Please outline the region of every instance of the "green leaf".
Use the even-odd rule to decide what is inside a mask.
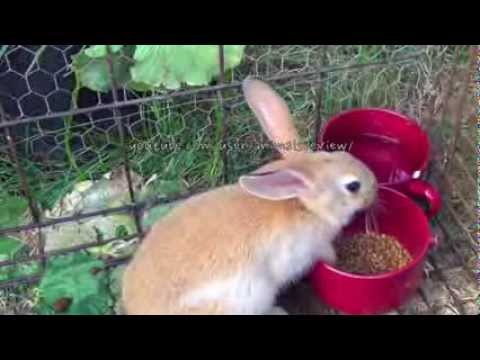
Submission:
[[[136,83],[140,83],[155,88],[162,86],[170,90],[177,89],[184,83],[191,86],[209,85],[213,78],[219,75],[219,53],[217,45],[137,45],[134,55],[135,64],[130,69],[132,80]],[[245,45],[224,45],[225,68],[226,70],[238,65],[242,58]]]
[[[109,284],[107,272],[103,268],[103,262],[85,253],[76,253],[68,255],[57,257],[49,261],[46,271],[39,285],[40,297],[39,307],[38,309],[41,314],[50,314],[55,313],[55,304],[64,299],[71,299],[71,304],[61,313],[73,315],[98,315],[111,313],[111,309],[113,302],[109,292]],[[94,267],[98,271],[93,271]]]
[[[240,64],[243,56],[243,54],[245,47],[244,45],[225,45],[224,48],[224,63],[225,71],[232,69]]]
[[[86,52],[88,49],[73,57],[72,65],[73,69],[76,74],[77,79],[82,87],[86,87],[94,91],[107,92],[111,90],[111,84],[109,67],[106,58],[101,57],[99,58],[89,57]],[[118,53],[112,57],[113,70],[113,74],[118,86],[124,86],[130,79],[129,71],[130,64],[127,58]]]
[[[147,45],[139,45],[141,46],[137,46],[134,55],[134,60],[139,61],[143,61],[154,54],[155,48],[155,46]]]
[[[85,54],[88,56],[92,58],[97,58],[106,57],[108,53],[107,50],[107,45],[93,45],[85,50]],[[112,52],[112,53],[116,53],[122,49],[123,45],[109,45]]]
[[[136,45],[132,46],[116,45],[110,45],[113,56],[114,75],[118,84],[122,86],[128,84],[129,89],[136,91],[143,92],[163,87],[168,90],[178,89],[183,84],[194,86],[208,85],[213,79],[219,75],[219,45]],[[81,84],[95,91],[105,92],[110,90],[111,86],[108,68],[106,61],[107,53],[107,45],[93,45],[74,57],[73,67]],[[224,52],[225,70],[231,69],[240,63],[243,55],[245,45],[224,45]],[[134,64],[126,59],[132,56]]]
[[[128,88],[131,90],[140,92],[144,92],[151,91],[152,89],[152,87],[150,85],[138,82],[133,81],[129,81],[128,84]]]

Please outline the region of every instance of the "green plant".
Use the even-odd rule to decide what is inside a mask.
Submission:
[[[192,86],[208,85],[219,73],[219,48],[215,45],[94,45],[85,49],[73,58],[72,66],[77,76],[77,81],[94,91],[106,92],[111,89],[110,69],[108,62],[110,56],[114,79],[118,85],[127,87],[131,90],[140,91],[146,91],[155,90],[163,87],[169,90],[179,89],[183,83]],[[245,45],[224,45],[224,52],[225,70],[231,69],[240,63],[243,55]]]
[[[223,118],[223,109],[219,106],[215,106],[213,114],[215,127],[212,145],[212,154],[211,165],[209,174],[211,179],[212,179],[210,185],[213,186],[215,185],[215,179],[217,179],[221,176],[223,160],[221,151],[222,147],[222,138],[224,129]]]
[[[27,201],[23,198],[10,196],[2,199],[3,205],[0,211],[0,228],[12,227],[21,224],[21,220],[27,208]],[[3,235],[0,235],[0,261],[12,259],[12,258],[23,246],[23,244],[17,240],[11,237]]]
[[[223,173],[221,145],[224,128],[221,118],[225,115],[227,120],[227,141],[229,145],[247,143],[249,136],[255,134],[258,142],[263,131],[246,105],[235,105],[240,102],[241,93],[234,89],[230,92],[222,92],[223,101],[235,104],[226,114],[222,114],[222,106],[212,97],[196,95],[194,104],[191,98],[177,98],[173,101],[152,101],[141,105],[143,123],[132,125],[130,129],[136,135],[126,139],[129,144],[136,142],[151,145],[173,142],[179,146],[174,150],[151,150],[147,147],[132,153],[130,158],[132,166],[145,180],[156,173],[158,180],[148,197],[182,192],[191,187],[216,185],[221,182]],[[444,64],[444,52],[452,59],[455,52],[442,46],[427,46],[427,56],[406,64],[384,67],[349,70],[325,74],[322,84],[314,93],[315,84],[302,85],[300,81],[294,85],[276,86],[288,102],[301,133],[312,135],[316,96],[321,93],[321,110],[324,120],[343,110],[358,106],[378,106],[394,108],[401,111],[408,110],[404,105],[417,104],[416,92],[425,89],[438,70],[438,66]],[[57,162],[53,171],[27,157],[21,160],[34,196],[44,208],[51,208],[81,180],[93,180],[118,167],[122,160],[121,153],[113,147],[103,147],[107,143],[112,144],[116,139],[108,137],[101,132],[87,131],[67,118],[65,128],[58,131],[58,135],[64,135],[68,164],[64,159]],[[285,72],[310,71],[316,66],[342,66],[369,63],[407,56],[419,50],[416,46],[380,46],[376,45],[328,46],[326,64],[319,64],[324,51],[318,46],[255,45],[245,49],[249,59],[230,69],[226,58],[226,81],[241,80],[248,74],[257,73],[268,78]],[[146,46],[151,50],[135,52],[144,45],[112,45],[111,49],[116,83],[131,89],[161,90],[173,85],[177,86],[195,84],[186,80],[177,84],[166,76],[156,73],[157,67],[171,66],[167,60],[171,56],[199,57],[193,48],[179,55],[176,51],[153,50],[154,46]],[[75,58],[73,69],[80,78],[78,84],[94,90],[109,91],[111,87],[107,58],[108,50],[106,45],[95,45],[84,50]],[[240,175],[251,171],[271,158],[271,150],[251,147],[245,150],[232,147],[228,155],[228,174],[231,182]],[[0,159],[0,193],[19,194],[20,180],[13,165],[7,157]],[[145,227],[149,227],[172,208],[169,204],[152,208],[142,220]],[[83,137],[88,148],[97,153],[90,159],[74,152],[70,140],[78,135]],[[28,263],[20,272],[9,272],[4,279],[37,269]],[[218,47],[214,45],[208,56],[218,69]],[[0,199],[0,219],[4,211],[9,212],[9,197]],[[132,77],[132,70],[137,63],[135,75],[145,78],[146,84],[136,83]],[[124,227],[117,227],[115,235],[126,235]],[[102,254],[111,252],[113,246],[109,245],[101,248]],[[75,271],[87,276],[79,262]],[[6,242],[5,246],[15,251],[15,242]],[[84,285],[63,282],[63,286],[80,287]],[[84,302],[98,302],[93,296]],[[99,257],[100,253],[91,250],[91,255]],[[106,294],[103,287],[100,293],[105,300]],[[227,58],[231,46],[225,46]],[[88,264],[93,257],[83,257]],[[187,66],[181,60],[178,66]],[[443,126],[439,131],[448,132]],[[25,148],[32,142],[26,141]],[[219,74],[214,74],[209,81]]]
[[[56,257],[49,261],[44,275],[38,287],[40,296],[38,304],[38,312],[41,314],[96,315],[109,314],[112,312],[113,302],[109,288],[109,277],[102,261],[92,256],[82,252],[63,256]]]
[[[102,53],[96,49],[87,48],[82,51],[73,57],[72,66],[76,76],[77,86],[84,86],[94,91],[107,92],[111,89],[111,81],[109,65],[107,61],[107,52],[101,57]],[[113,76],[119,85],[125,84],[130,79],[129,74],[129,60],[127,55],[132,55],[128,51],[133,50],[131,46],[127,46],[119,51],[112,53],[112,58]],[[105,47],[105,45],[96,45],[96,47]]]
[[[24,262],[19,264],[13,265],[4,266],[0,267],[0,281],[6,281],[13,280],[19,277],[30,276],[36,275],[40,268],[38,263],[33,261],[31,262]]]

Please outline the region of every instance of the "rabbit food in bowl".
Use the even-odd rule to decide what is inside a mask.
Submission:
[[[371,274],[358,274],[351,271],[365,270],[369,273],[370,269],[358,269],[350,268],[346,271],[340,269],[343,254],[337,254],[337,264],[333,266],[321,261],[317,262],[310,275],[311,282],[316,294],[322,302],[343,313],[350,314],[381,314],[398,308],[412,297],[421,285],[424,279],[424,264],[429,251],[438,241],[436,236],[432,233],[428,219],[421,207],[408,197],[398,192],[385,189],[379,189],[379,200],[385,206],[374,211],[376,233],[394,238],[406,250],[411,258],[406,265],[394,270]],[[368,228],[365,214],[359,214],[343,229],[340,239],[347,239],[365,234]],[[361,243],[355,241],[349,246],[357,246]],[[374,242],[364,240],[364,244]],[[400,266],[398,262],[395,267]]]
[[[409,253],[395,237],[384,234],[370,233],[368,234],[359,234],[346,238],[342,238],[335,242],[335,246],[338,257],[336,267],[341,270],[346,272],[363,275],[373,275],[397,270],[402,268],[412,261],[412,257]]]

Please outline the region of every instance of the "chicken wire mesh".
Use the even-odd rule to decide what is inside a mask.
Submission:
[[[72,57],[87,47],[80,45],[4,45],[0,63],[0,95],[1,111],[0,166],[1,198],[4,205],[11,197],[26,199],[27,210],[16,223],[1,223],[0,236],[20,239],[28,247],[13,258],[0,261],[0,268],[39,262],[35,273],[1,280],[0,287],[9,290],[20,283],[37,283],[50,258],[87,249],[103,252],[102,258],[107,266],[120,264],[128,260],[141,236],[151,224],[155,214],[199,191],[236,180],[239,175],[253,169],[277,155],[269,146],[254,147],[267,141],[244,101],[240,89],[240,81],[250,74],[271,83],[288,102],[301,135],[312,142],[327,119],[340,111],[356,107],[372,106],[392,108],[416,119],[428,130],[434,144],[429,179],[439,187],[444,200],[444,208],[432,225],[441,238],[440,245],[428,259],[426,284],[401,313],[478,313],[478,286],[475,280],[478,245],[473,211],[476,176],[474,172],[475,134],[473,95],[464,85],[471,83],[476,49],[451,46],[331,46],[259,45],[246,47],[241,63],[232,69],[226,69],[224,47],[218,46],[218,76],[207,86],[183,86],[176,90],[140,91],[130,89],[128,82],[120,83],[116,75],[100,86],[107,87],[107,91],[94,91],[84,87],[80,88],[72,66]],[[300,285],[291,291],[286,301],[293,313],[331,313],[315,301],[310,301],[312,295]],[[118,67],[132,62],[131,53],[121,53]],[[103,64],[112,75],[117,71],[113,62]],[[460,58],[470,49],[470,64]]]

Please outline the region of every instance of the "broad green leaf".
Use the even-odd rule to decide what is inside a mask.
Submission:
[[[136,49],[134,53],[134,60],[139,61],[143,61],[149,57],[152,56],[155,50],[155,46],[149,45],[137,45]]]
[[[131,75],[133,82],[147,85],[152,88],[156,88],[162,86],[170,90],[179,88],[183,82],[190,86],[195,86],[208,85],[219,73],[219,54],[217,45],[137,45],[134,55],[135,64],[130,69]],[[245,45],[224,45],[225,55],[225,70],[229,69],[238,65],[242,58]]]
[[[110,45],[114,55],[114,74],[118,84],[124,86],[126,83],[131,90],[143,92],[157,89],[162,87],[168,90],[179,89],[183,83],[189,86],[197,86],[208,85],[213,79],[219,75],[219,54],[217,45],[137,45],[133,46],[115,45]],[[107,45],[95,45],[86,49],[74,58],[73,66],[81,85],[90,88],[91,90],[105,92],[110,90],[111,86],[108,69],[105,59],[107,54]],[[224,51],[225,70],[228,70],[240,64],[245,45],[224,45]],[[133,59],[133,64],[126,60],[130,55]],[[120,56],[125,53],[128,57]]]
[[[106,57],[108,52],[107,51],[107,45],[93,45],[85,50],[85,54],[88,56],[92,58],[97,58]],[[111,48],[112,53],[116,53],[122,49],[123,45],[110,45],[110,50]]]
[[[73,58],[72,66],[77,76],[77,81],[80,81],[80,85],[88,88],[94,91],[107,92],[111,90],[111,84],[109,67],[106,58],[93,58],[88,56],[85,51],[80,53]],[[116,54],[113,58],[113,74],[119,87],[122,86],[129,80],[130,76],[128,71],[130,64],[125,56],[121,56]]]
[[[245,46],[243,45],[225,45],[224,48],[224,58],[225,66],[224,64],[225,70],[227,70],[232,69],[237,66],[241,63]]]
[[[128,83],[128,88],[133,91],[144,92],[151,91],[152,89],[152,87],[150,85],[138,82],[130,81]]]
[[[71,299],[70,306],[62,313],[73,315],[98,315],[111,313],[111,309],[113,302],[108,289],[109,284],[108,275],[104,269],[103,262],[91,256],[84,253],[78,253],[69,255],[57,257],[51,260],[48,264],[44,275],[39,285],[40,299],[38,311],[42,314],[50,314],[55,313],[54,309],[54,305],[62,299]],[[97,267],[97,273],[91,270]]]

